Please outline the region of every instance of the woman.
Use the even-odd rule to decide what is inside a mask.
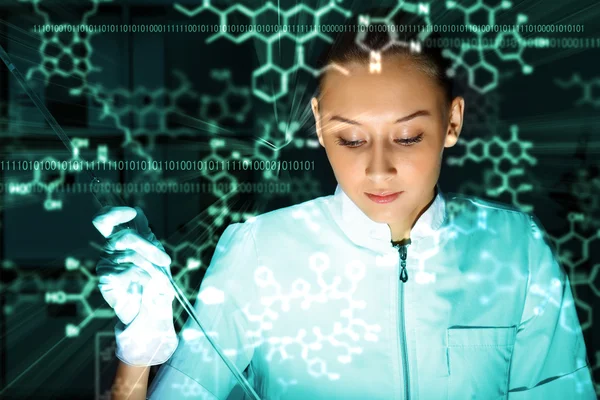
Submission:
[[[261,399],[462,399],[466,398],[555,399],[595,399],[584,343],[567,276],[561,269],[537,219],[508,205],[442,192],[438,182],[444,148],[455,146],[463,124],[464,98],[454,96],[439,49],[423,47],[419,53],[401,44],[389,46],[373,69],[372,55],[363,48],[377,49],[389,39],[387,34],[374,34],[357,44],[354,33],[341,34],[321,61],[330,67],[321,77],[318,96],[311,100],[318,140],[325,149],[338,183],[335,194],[263,214],[244,223],[231,224],[224,232],[201,284],[195,307],[207,331],[246,376]],[[109,243],[100,288],[123,322],[117,328],[117,354],[122,361],[118,376],[126,381],[140,376],[138,394],[144,399],[148,365],[163,363],[147,393],[151,399],[215,398],[224,400],[236,392],[236,380],[190,319],[177,339],[172,328],[171,295],[165,280],[142,278],[143,303],[127,315],[127,306],[116,306],[125,296],[110,296],[109,266],[128,272],[153,269],[148,262],[169,267],[170,260],[148,228],[142,210],[112,209],[95,219],[95,224],[108,236],[114,225],[137,216],[141,234],[114,234]],[[142,333],[164,341],[147,341],[143,350],[138,349]],[[116,260],[114,249],[127,252]]]

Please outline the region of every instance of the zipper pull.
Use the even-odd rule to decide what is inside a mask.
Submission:
[[[409,244],[411,244],[411,240],[408,238],[404,245],[397,242],[392,242],[393,247],[397,249],[399,253],[400,257],[400,263],[401,269],[399,278],[403,283],[407,282],[408,278],[408,274],[406,268],[407,249]]]
[[[408,274],[406,268],[407,247],[407,245],[404,245],[399,248],[401,267],[400,279],[404,284],[408,279]]]

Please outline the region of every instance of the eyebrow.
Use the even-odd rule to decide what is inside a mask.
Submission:
[[[393,123],[405,122],[421,116],[429,116],[433,115],[427,110],[420,110],[404,117],[399,118]],[[330,118],[330,120],[335,120],[349,124],[356,125],[361,125],[359,122],[336,115],[335,115]]]

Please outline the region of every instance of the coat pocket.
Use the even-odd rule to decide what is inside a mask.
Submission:
[[[489,326],[483,327],[456,326],[447,329],[447,334],[450,376],[449,381],[449,398],[492,399],[505,398],[507,394],[510,363],[516,336],[516,326],[504,327]]]

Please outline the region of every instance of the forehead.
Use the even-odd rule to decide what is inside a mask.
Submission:
[[[354,62],[341,64],[350,73],[346,75],[334,69],[327,70],[323,78],[321,96],[322,106],[328,109],[333,109],[356,115],[370,112],[383,113],[389,112],[395,115],[402,112],[408,113],[420,109],[428,109],[434,112],[438,111],[443,94],[433,78],[425,72],[413,61],[404,57],[382,57],[380,74],[370,72],[369,62]]]

